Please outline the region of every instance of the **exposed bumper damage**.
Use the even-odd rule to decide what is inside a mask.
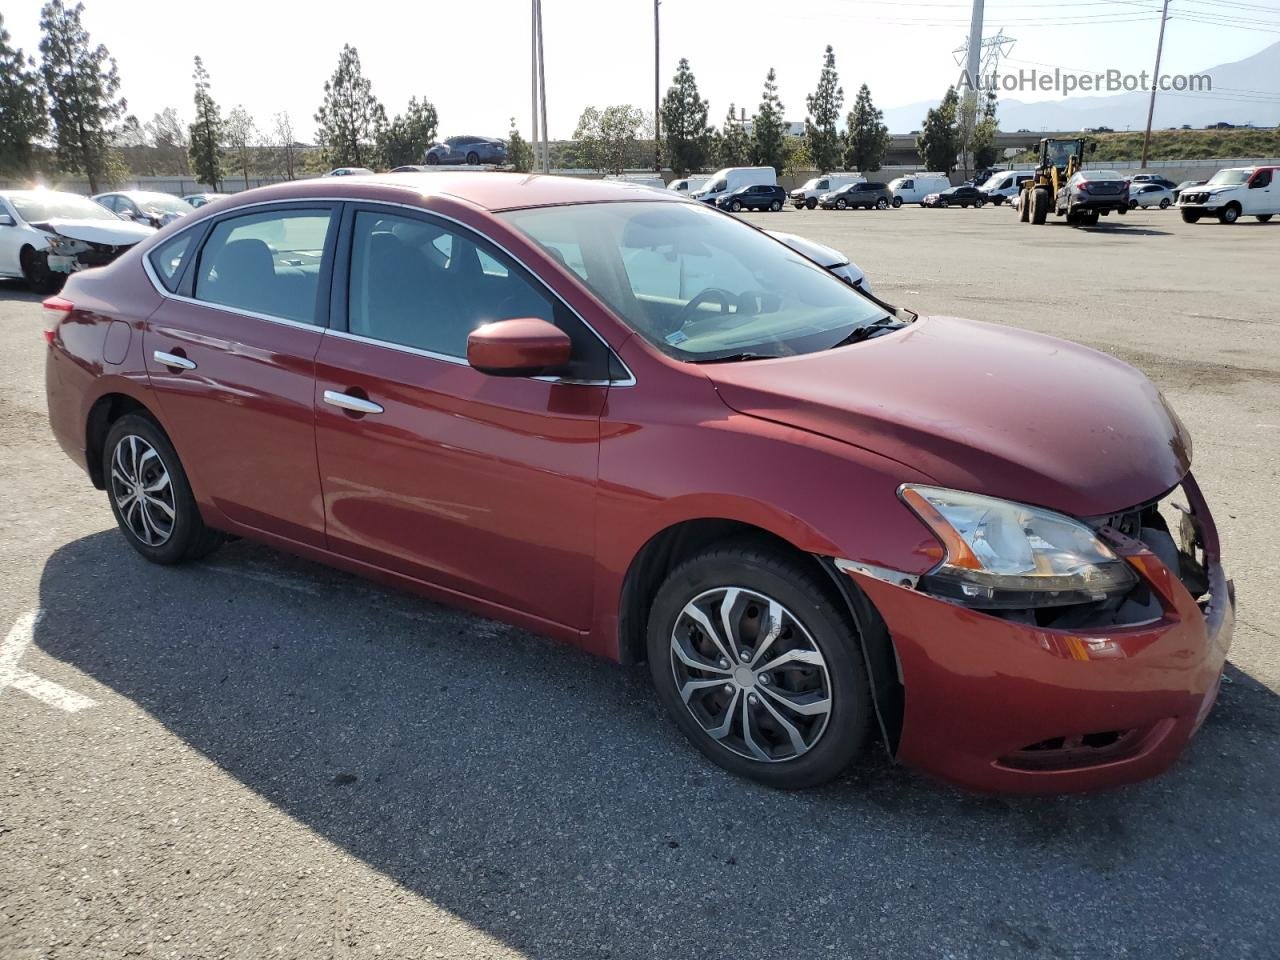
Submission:
[[[1177,759],[1214,705],[1234,625],[1234,591],[1221,565],[1216,529],[1196,483],[1189,474],[1170,496],[1094,522],[1140,577],[1138,585],[1125,598],[1089,609],[1058,610],[1055,614],[972,610],[856,570],[848,570],[884,619],[893,643],[901,692],[901,732],[895,747],[898,760],[955,783],[975,789],[1030,794],[1094,789],[1142,780],[1166,769]],[[1170,502],[1181,500],[1186,512],[1172,512]]]

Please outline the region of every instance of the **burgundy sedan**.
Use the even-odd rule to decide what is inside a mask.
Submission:
[[[59,443],[107,496],[125,540],[145,557],[163,565],[199,558],[236,534],[544,633],[622,662],[647,661],[661,702],[698,749],[726,769],[776,786],[811,786],[839,774],[865,747],[873,726],[893,759],[971,788],[1021,792],[1080,790],[1134,781],[1164,771],[1184,749],[1215,701],[1234,617],[1213,520],[1192,474],[1188,434],[1156,388],[1133,368],[1098,352],[1030,332],[896,309],[852,288],[767,234],[707,206],[622,183],[466,172],[303,181],[244,193],[200,208],[103,268],[77,274],[47,306],[49,420]]]

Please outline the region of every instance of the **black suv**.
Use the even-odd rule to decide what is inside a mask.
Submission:
[[[892,196],[886,184],[878,182],[862,182],[847,185],[820,197],[819,201],[823,209],[844,209],[860,207],[868,209],[887,209],[892,203]]]
[[[749,185],[729,192],[716,199],[715,203],[719,208],[737,212],[744,209],[751,210],[767,210],[775,212],[782,210],[786,197],[785,189],[776,185]]]

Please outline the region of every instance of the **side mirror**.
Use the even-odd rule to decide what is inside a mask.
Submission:
[[[0,226],[5,227],[15,226],[15,220],[10,214],[4,213],[0,213]]]
[[[567,365],[571,356],[571,340],[565,332],[547,321],[537,318],[522,318],[498,321],[481,326],[468,336],[467,361],[475,369],[488,375],[525,377],[553,373]]]

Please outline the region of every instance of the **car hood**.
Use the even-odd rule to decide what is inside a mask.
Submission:
[[[98,220],[53,219],[32,225],[41,229],[54,232],[73,239],[94,243],[115,246],[126,246],[134,244],[154,233],[154,229],[145,225],[121,220],[117,222]]]
[[[703,368],[728,406],[737,411],[843,441],[897,460],[945,486],[1049,507],[1076,516],[1099,516],[1119,512],[1162,494],[1179,482],[1190,466],[1191,443],[1183,425],[1150,380],[1129,365],[1085,347],[1031,332],[956,318],[922,318],[907,329],[843,348],[791,358],[708,366]]]

